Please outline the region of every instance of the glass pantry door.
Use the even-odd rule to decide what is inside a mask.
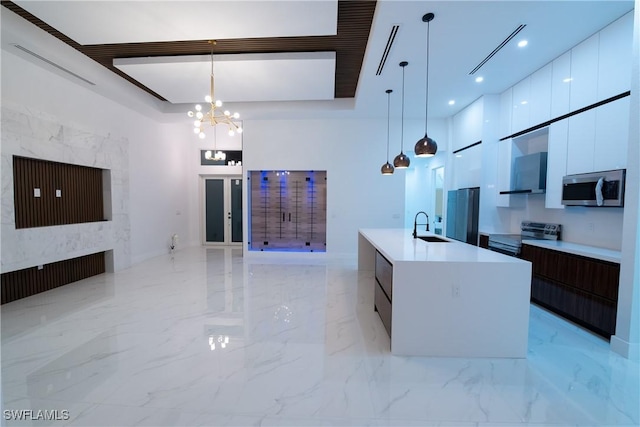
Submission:
[[[308,252],[315,251],[326,252],[326,218],[327,188],[326,171],[249,171],[249,178],[249,239],[248,244],[250,250],[301,251]]]

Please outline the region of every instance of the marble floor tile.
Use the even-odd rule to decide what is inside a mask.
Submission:
[[[106,426],[495,426],[631,426],[640,424],[639,364],[613,354],[606,341],[538,307],[531,306],[527,359],[486,359],[399,357],[390,355],[390,340],[373,306],[373,277],[371,272],[359,272],[352,263],[294,257],[256,261],[243,258],[240,249],[195,247],[146,261],[120,272],[97,276],[1,306],[1,340],[3,425]],[[32,416],[37,410],[68,410],[68,419],[15,419],[17,412]]]

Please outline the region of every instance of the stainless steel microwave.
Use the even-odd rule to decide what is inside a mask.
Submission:
[[[562,204],[566,206],[624,207],[624,194],[626,171],[625,169],[614,170],[581,174],[570,175],[563,177]]]

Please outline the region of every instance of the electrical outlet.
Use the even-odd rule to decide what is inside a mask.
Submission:
[[[595,224],[593,222],[589,222],[587,225],[587,230],[590,232],[594,232],[595,230]]]
[[[452,297],[455,298],[459,298],[460,296],[460,285],[458,284],[453,284],[452,287]]]

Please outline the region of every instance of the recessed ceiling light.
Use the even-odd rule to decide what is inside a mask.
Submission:
[[[524,100],[520,102],[521,105],[525,105],[528,104],[528,101]]]
[[[481,76],[477,77],[476,76],[475,82],[479,83],[483,81],[485,79]]]
[[[455,100],[449,100],[448,103],[448,105],[453,105],[455,104]]]
[[[519,41],[517,45],[518,45],[518,47],[522,48],[526,46],[527,46],[528,42],[527,40],[523,40]]]
[[[564,83],[568,83],[572,81],[572,78],[570,77],[568,77],[564,79],[563,80]]]

